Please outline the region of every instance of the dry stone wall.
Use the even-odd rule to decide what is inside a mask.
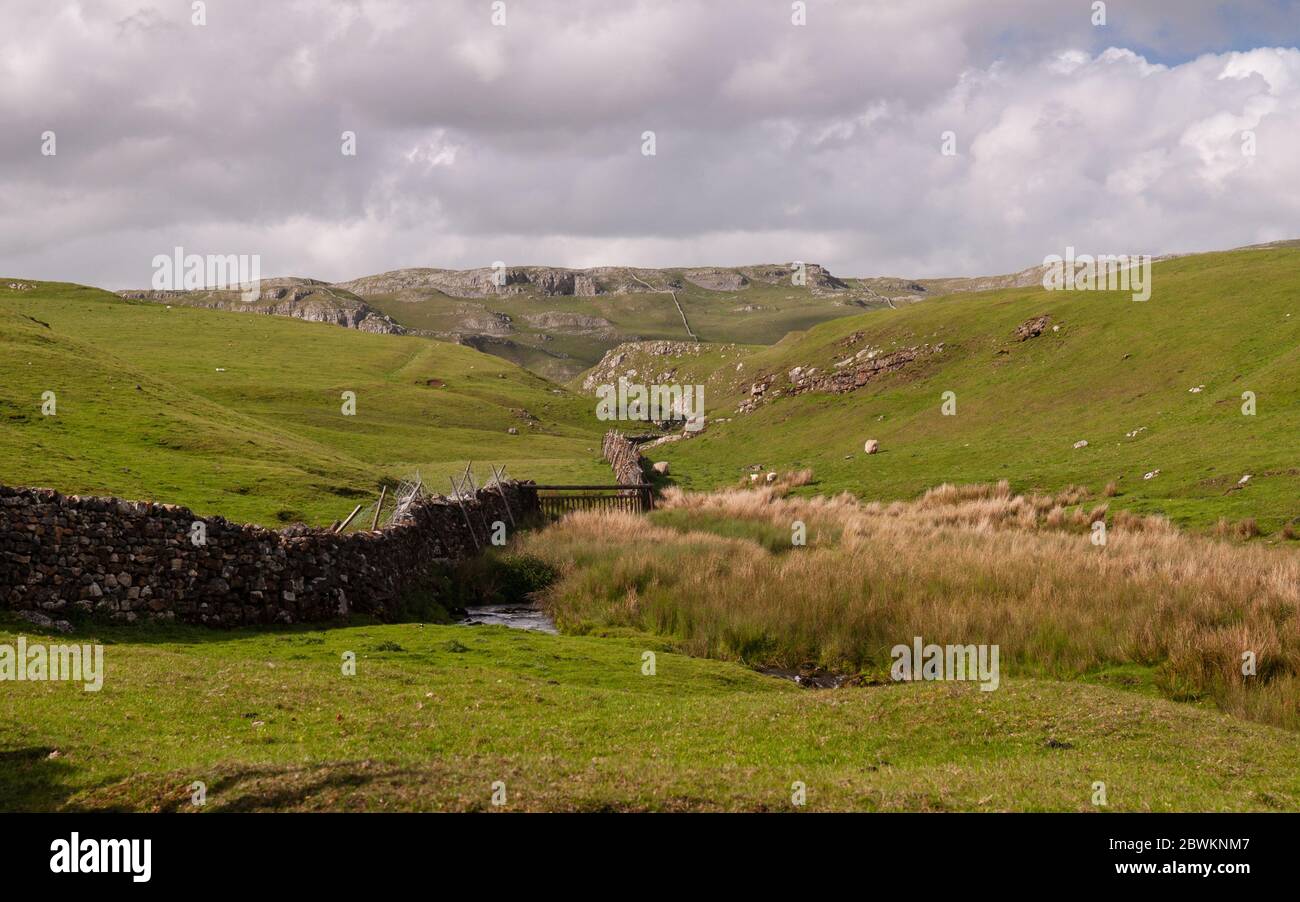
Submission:
[[[616,481],[620,485],[637,485],[645,482],[641,455],[636,445],[615,429],[606,433],[603,443],[603,456],[612,468]]]
[[[58,617],[89,614],[116,621],[169,620],[218,626],[325,621],[357,612],[383,617],[394,613],[404,593],[425,586],[441,562],[474,555],[494,521],[524,521],[538,514],[537,494],[530,483],[509,482],[501,489],[483,489],[465,503],[473,533],[458,502],[435,495],[416,500],[402,522],[381,530],[340,534],[299,526],[280,531],[232,523],[220,517],[198,517],[184,507],[99,497],[69,496],[45,489],[0,487],[0,607]]]

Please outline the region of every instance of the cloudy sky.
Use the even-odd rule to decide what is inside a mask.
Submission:
[[[1293,0],[1110,0],[1100,27],[1090,0],[806,0],[806,25],[795,25],[791,0],[207,0],[200,26],[191,0],[0,0],[0,275],[76,281],[113,288],[148,286],[153,257],[180,245],[193,254],[261,254],[263,272],[338,280],[409,266],[723,264],[807,260],[846,275],[971,275],[1018,270],[1070,245],[1092,253],[1163,253],[1228,247],[1300,235],[1300,8]],[[344,131],[356,134],[356,156],[341,153]],[[42,154],[45,132],[55,132],[55,155]],[[654,132],[655,155],[643,154],[646,131]],[[955,154],[944,155],[944,133],[952,131]]]

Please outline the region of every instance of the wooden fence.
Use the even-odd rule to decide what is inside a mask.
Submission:
[[[535,485],[540,510],[544,516],[550,519],[557,519],[572,511],[584,510],[605,511],[620,511],[628,513],[646,513],[654,508],[652,485],[639,483],[631,485]]]

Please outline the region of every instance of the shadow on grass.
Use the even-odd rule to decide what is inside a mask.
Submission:
[[[350,627],[386,625],[382,620],[358,614],[346,620],[291,625],[275,624],[244,626],[230,628],[205,626],[196,624],[113,624],[90,620],[75,622],[72,633],[62,633],[40,628],[10,614],[0,614],[0,629],[16,635],[41,636],[53,643],[83,643],[149,645],[192,645],[227,642],[247,638],[265,638],[271,636],[294,636]]]
[[[0,812],[31,812],[57,809],[70,793],[68,783],[72,770],[65,761],[50,757],[56,750],[51,746],[32,746],[19,748],[0,750]]]
[[[418,786],[419,774],[409,769],[379,766],[366,761],[352,761],[308,766],[304,768],[263,766],[232,770],[228,766],[218,773],[139,775],[102,784],[54,807],[73,812],[120,812],[143,811],[165,813],[235,812],[239,813],[296,810],[347,810],[350,798],[364,792],[367,787],[377,785],[380,796],[400,795],[403,787]],[[195,781],[205,781],[203,806],[194,803]]]

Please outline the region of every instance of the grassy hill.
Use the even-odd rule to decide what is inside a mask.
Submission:
[[[208,784],[208,810],[489,810],[493,780],[506,782],[511,810],[789,810],[792,781],[807,783],[809,810],[1092,810],[1093,783],[1105,781],[1110,810],[1296,810],[1300,805],[1297,733],[1246,718],[1294,724],[1293,660],[1288,549],[1221,546],[1221,573],[1206,540],[1143,539],[1118,529],[1105,559],[1086,541],[1086,524],[1021,533],[986,527],[979,505],[959,536],[948,519],[925,529],[865,508],[843,524],[819,521],[836,502],[794,500],[814,539],[808,547],[789,547],[790,510],[749,516],[667,507],[649,522],[585,535],[580,518],[524,539],[523,549],[551,555],[563,579],[546,602],[570,636],[416,623],[220,632],[78,624],[78,641],[105,641],[108,676],[98,694],[72,684],[23,682],[0,697],[0,810],[188,810],[192,782]],[[759,470],[813,468],[817,481],[795,491],[909,498],[938,483],[1008,480],[1018,492],[1116,484],[1112,506],[1164,513],[1194,526],[1253,517],[1270,533],[1300,513],[1294,441],[1300,427],[1300,248],[1280,247],[1168,260],[1156,266],[1153,299],[1012,287],[881,309],[808,327],[774,286],[749,285],[746,305],[770,291],[774,311],[718,309],[753,333],[715,335],[686,288],[677,295],[704,344],[662,355],[631,346],[617,367],[706,385],[707,432],[651,451],[689,488],[734,484]],[[535,479],[608,481],[591,402],[493,356],[419,336],[379,335],[323,324],[131,300],[72,284],[0,282],[0,481],[178,502],[238,520],[330,522],[373,495],[377,482],[420,470],[434,487],[471,457]],[[744,664],[838,662],[875,674],[879,649],[918,630],[931,639],[1005,643],[1007,671],[996,693],[953,682],[852,685],[816,693],[754,672]],[[1269,707],[1185,678],[1202,660],[1235,663],[1243,647],[1260,648]],[[559,298],[558,303],[659,320],[670,338],[675,310],[667,294]],[[843,394],[800,390],[809,370],[837,374],[914,348],[915,357]],[[0,643],[41,631],[0,614]],[[739,305],[728,293],[697,286],[706,302]],[[1042,331],[1019,341],[1018,328],[1046,313]],[[356,391],[357,416],[341,415],[341,392]],[[341,676],[341,654],[357,653],[357,676]],[[1242,391],[1257,394],[1257,416],[1241,415]],[[40,414],[45,391],[57,395],[57,416]],[[657,653],[656,675],[642,675],[644,651]],[[945,391],[957,395],[956,416],[940,412]],[[763,347],[791,322],[805,330]],[[516,296],[522,322],[538,312]]]
[[[992,694],[967,686],[928,682],[810,692],[735,664],[676,655],[660,637],[630,634],[614,637],[549,636],[503,628],[400,624],[315,630],[224,631],[97,628],[79,641],[104,642],[107,676],[99,693],[69,683],[13,682],[0,697],[0,810],[244,811],[249,810],[490,810],[494,780],[506,783],[506,810],[706,810],[791,811],[792,782],[807,784],[807,811],[1095,810],[1093,783],[1106,782],[1107,811],[1295,810],[1300,803],[1299,738],[1295,733],[1096,683],[1009,679]],[[341,677],[341,655],[356,653],[356,676]],[[190,804],[195,780],[208,787],[204,809]],[[657,652],[656,675],[642,675],[643,651]],[[0,642],[14,643],[19,630],[0,624]]]
[[[807,286],[792,285],[788,268],[766,267],[643,270],[610,267],[587,272],[534,267],[520,270],[528,280],[499,291],[485,285],[487,271],[406,270],[357,280],[337,286],[364,298],[369,305],[408,329],[461,338],[479,348],[563,383],[597,363],[605,352],[624,341],[657,339],[701,341],[772,344],[791,331],[895,302],[888,297],[909,298],[924,296],[925,288],[898,280],[839,280],[811,267]],[[538,283],[590,272],[592,295],[546,293]]]
[[[328,524],[375,494],[380,479],[398,479],[418,469],[434,490],[447,488],[446,475],[463,468],[467,459],[506,464],[513,476],[543,480],[608,479],[608,470],[599,460],[599,433],[587,402],[501,360],[461,347],[420,337],[369,334],[330,325],[126,300],[104,291],[67,284],[5,281],[0,282],[0,482],[185,504],[200,512],[271,525],[297,520]],[[344,391],[356,392],[356,416],[341,414]],[[42,416],[42,394],[55,392],[57,415]]]
[[[677,483],[692,489],[734,484],[754,467],[771,470],[812,467],[818,482],[804,491],[847,490],[869,498],[906,498],[940,482],[971,483],[1008,479],[1016,491],[1053,491],[1075,482],[1098,492],[1114,481],[1119,506],[1197,526],[1253,518],[1270,533],[1300,516],[1300,468],[1294,445],[1300,430],[1300,248],[1279,247],[1184,257],[1155,264],[1153,297],[1143,304],[1120,292],[1054,292],[1025,288],[956,295],[829,322],[739,357],[714,350],[692,357],[676,376],[705,382],[709,428],[700,436],[653,450],[654,458],[668,460]],[[883,355],[918,348],[917,359],[843,394],[812,391],[790,395],[792,369],[837,373],[836,363],[865,354]],[[1045,313],[1051,317],[1040,336],[1017,341],[1017,327]],[[1243,391],[1257,396],[1257,415],[1242,415]],[[956,416],[942,415],[943,392],[956,393]],[[864,440],[880,441],[880,454],[864,455]],[[760,401],[752,395],[753,384],[771,380]],[[736,413],[740,404],[754,399],[754,412]],[[654,373],[670,366],[656,361]]]

